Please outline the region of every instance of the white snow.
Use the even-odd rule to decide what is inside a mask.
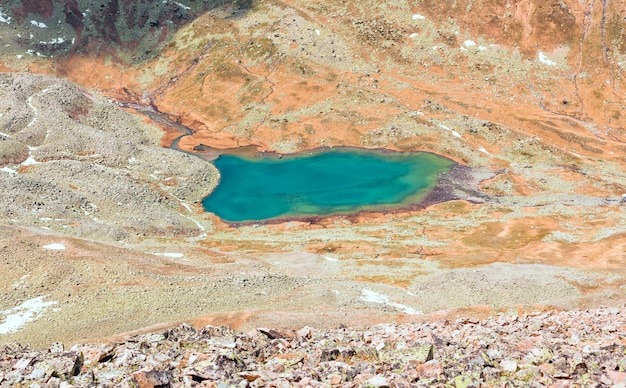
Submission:
[[[479,149],[479,151],[484,153],[488,155],[490,155],[490,154],[484,147],[480,146]]]
[[[12,139],[12,136],[3,132],[0,132],[0,136],[2,136],[9,139]]]
[[[481,45],[479,45],[478,48],[478,50],[482,51],[486,50],[486,47],[485,47]]]
[[[26,301],[20,305],[11,309],[5,310],[0,313],[5,316],[4,321],[0,326],[0,334],[6,334],[15,332],[22,328],[26,323],[34,321],[44,313],[47,308],[57,303],[56,301],[44,302],[45,296],[41,296]]]
[[[173,258],[180,258],[184,257],[184,254],[180,253],[168,252],[155,252],[150,254],[158,256]]]
[[[26,279],[29,275],[24,275],[16,282],[10,287],[15,288],[17,288],[24,284]]]
[[[58,38],[54,38],[48,42],[42,41],[38,42],[41,44],[60,44],[65,42],[64,38],[60,37]]]
[[[412,33],[408,36],[411,38],[412,38],[412,39],[417,37],[418,35],[418,33]]]
[[[1,7],[0,9],[0,22],[10,24],[11,18],[12,17],[10,17],[2,11]]]
[[[191,10],[191,7],[190,7],[178,2],[173,2],[177,5],[182,8],[186,10]],[[165,1],[164,3],[166,3]]]
[[[424,20],[425,18],[426,17],[420,14],[413,14],[412,17],[413,20]]]
[[[64,250],[65,248],[66,247],[62,244],[58,243],[54,243],[50,244],[42,246],[42,248],[50,250]]]
[[[538,57],[539,61],[550,66],[555,66],[556,64],[557,63],[547,58],[543,52],[539,52],[538,55]]]
[[[319,37],[321,35],[321,31],[318,29],[316,29],[315,32]]]
[[[454,137],[461,138],[462,136],[461,134],[454,130],[442,124],[438,124],[439,127],[446,130],[450,131]]]
[[[42,22],[38,22],[34,20],[32,20],[31,19],[30,24],[40,28],[47,28],[47,26],[46,24]]]
[[[442,128],[451,132],[453,136],[460,138],[462,137],[457,131],[453,130],[450,128],[444,125],[440,124],[437,125]]]
[[[32,120],[27,124],[27,127],[29,127],[33,125],[37,120],[38,116],[38,111],[32,104],[32,100],[34,96],[35,95],[31,95],[27,100],[27,104],[33,111],[34,115]],[[32,50],[29,50],[29,54],[30,52]]]
[[[341,260],[332,257],[326,256],[324,256],[324,259],[331,262],[338,262]]]
[[[395,308],[407,314],[421,314],[422,312],[414,309],[408,306],[393,302],[391,302],[387,296],[367,289],[362,289],[362,300],[373,303],[384,304]]]
[[[1,169],[0,167],[0,171],[14,175],[16,175],[18,174],[17,171],[8,167],[2,167]]]
[[[474,41],[470,40],[465,40],[464,43],[465,46],[468,47],[472,47],[476,46],[476,43]]]
[[[29,156],[25,161],[20,164],[23,166],[28,166],[33,165],[40,164],[40,162],[38,162],[31,156]]]

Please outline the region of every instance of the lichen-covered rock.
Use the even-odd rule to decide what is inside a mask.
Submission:
[[[244,334],[228,328],[208,326],[198,331],[186,323],[159,333],[128,337],[125,342],[75,345],[70,352],[56,351],[58,344],[47,350],[33,350],[16,345],[5,346],[0,353],[0,385],[42,383],[50,380],[82,386],[97,382],[104,385],[129,384],[144,387],[213,384],[252,386],[307,384],[311,385],[326,384],[348,386],[415,386],[450,385],[458,387],[485,386],[499,386],[505,383],[548,386],[565,381],[576,383],[593,381],[608,385],[623,384],[626,379],[624,368],[626,357],[621,350],[619,339],[626,334],[626,309],[603,309],[605,310],[556,312],[515,317],[502,315],[484,320],[435,321],[416,324],[384,324],[363,329],[340,328],[336,330],[320,331],[309,328],[295,332],[260,328]],[[541,322],[542,343],[553,345],[548,352],[540,347],[520,351],[520,344],[536,331],[537,322]],[[377,357],[375,352],[357,351],[367,347],[363,338],[374,344],[383,344],[384,351]],[[577,338],[576,343],[568,343],[574,332]],[[608,323],[615,329],[603,330]]]

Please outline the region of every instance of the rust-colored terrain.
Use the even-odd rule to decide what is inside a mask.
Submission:
[[[6,244],[1,267],[11,277],[0,281],[10,292],[0,305],[4,311],[44,292],[63,304],[48,324],[48,334],[32,335],[39,322],[1,338],[42,342],[58,338],[73,340],[111,335],[156,324],[194,318],[195,323],[299,326],[325,315],[327,325],[422,319],[411,310],[443,316],[459,314],[485,315],[495,311],[616,305],[624,302],[626,230],[623,199],[626,194],[626,84],[626,2],[605,0],[449,1],[397,1],[393,2],[257,0],[249,2],[109,2],[96,13],[78,1],[41,1],[3,2],[0,21],[1,65],[3,71],[36,73],[63,78],[109,99],[148,125],[159,127],[150,146],[175,147],[210,161],[222,148],[287,153],[339,146],[434,152],[469,168],[462,187],[451,185],[451,200],[423,208],[234,227],[203,211],[198,200],[212,189],[212,181],[180,198],[181,158],[162,169],[156,157],[132,171],[134,182],[154,190],[168,203],[167,218],[153,217],[137,227],[141,214],[116,224],[117,201],[95,204],[112,215],[102,221],[111,232],[101,236],[77,214],[73,224],[53,223],[45,228],[30,215],[3,214],[1,244]],[[31,146],[28,98],[44,92],[37,88],[16,97],[24,111],[20,125],[0,129],[13,138],[0,155],[0,168],[17,169],[24,178],[43,165],[23,166]],[[19,292],[12,285],[25,275],[35,278],[47,270],[25,264],[36,258],[67,267],[41,293],[32,286]],[[94,105],[70,108],[70,119],[85,126],[97,122]],[[70,286],[84,298],[82,302],[66,296],[65,273],[92,271],[87,280]],[[68,149],[65,154],[47,154],[48,160],[84,157],[87,150]],[[38,246],[61,239],[69,249],[50,253]],[[62,334],[66,314],[76,314],[73,334]],[[373,302],[366,291],[389,297]],[[26,246],[10,251],[16,237]],[[131,167],[107,165],[125,174]],[[115,313],[91,312],[103,306]],[[155,253],[179,253],[183,256],[149,255]],[[10,107],[0,105],[6,119]]]

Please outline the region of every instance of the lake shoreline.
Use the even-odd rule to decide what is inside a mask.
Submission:
[[[378,209],[367,208],[351,212],[337,212],[325,215],[280,216],[263,220],[242,221],[238,222],[228,221],[220,218],[221,222],[231,227],[241,227],[255,225],[272,225],[291,222],[301,222],[309,224],[319,224],[329,219],[341,217],[353,221],[365,215],[382,214],[394,214],[419,211],[433,205],[456,200],[466,201],[472,203],[496,202],[498,198],[483,192],[479,189],[479,183],[498,174],[482,169],[476,169],[453,162],[448,172],[440,173],[434,186],[416,201],[412,200],[403,204],[384,206],[378,206]],[[385,150],[389,153],[399,153],[395,151]],[[355,147],[341,147],[346,149],[350,149]]]
[[[185,151],[178,146],[181,139],[194,134],[194,130],[174,120],[167,114],[157,110],[151,106],[146,106],[124,102],[117,102],[121,107],[131,110],[147,118],[154,124],[161,128],[165,133],[169,133],[173,130],[181,133],[169,143],[163,146],[180,152],[198,157],[212,164],[217,159],[222,155],[230,155],[250,159],[266,158],[273,159],[287,159],[296,158],[306,154],[313,156],[318,154],[335,150],[361,152],[371,152],[387,155],[397,154],[402,155],[422,153],[436,156],[448,160],[452,163],[449,171],[440,174],[434,187],[418,200],[386,208],[372,209],[364,209],[353,212],[339,212],[326,215],[281,216],[259,221],[245,221],[233,222],[219,218],[221,222],[232,227],[237,227],[253,225],[269,225],[290,222],[302,222],[312,224],[318,224],[324,220],[335,217],[355,219],[366,214],[395,214],[405,212],[418,211],[433,205],[455,200],[463,200],[473,203],[482,203],[498,199],[481,191],[478,187],[481,182],[498,174],[481,168],[473,168],[462,164],[448,157],[429,151],[415,150],[403,151],[380,147],[374,148],[369,148],[354,146],[322,146],[290,153],[281,153],[274,151],[259,150],[261,146],[253,144],[230,148],[218,148],[201,144],[194,146],[194,152]]]

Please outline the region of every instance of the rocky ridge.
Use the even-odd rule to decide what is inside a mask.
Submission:
[[[521,316],[504,314],[484,320],[470,319],[434,321],[417,324],[384,324],[358,329],[344,327],[320,331],[307,326],[291,331],[258,328],[245,333],[222,327],[208,326],[197,330],[186,323],[169,329],[97,344],[78,344],[66,349],[58,342],[48,349],[32,349],[16,344],[5,345],[0,354],[0,386],[43,384],[53,387],[92,386],[136,386],[144,388],[176,386],[283,386],[392,387],[425,386],[456,387],[496,386],[561,387],[579,386],[618,387],[626,384],[626,308],[535,313]]]

